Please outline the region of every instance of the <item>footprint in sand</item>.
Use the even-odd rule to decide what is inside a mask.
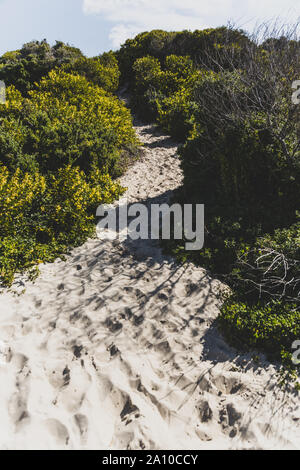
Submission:
[[[47,419],[45,422],[45,426],[49,432],[54,438],[57,444],[61,446],[67,446],[69,442],[70,436],[69,438],[69,433],[65,425],[60,422],[59,420],[55,419]]]
[[[86,443],[88,436],[88,419],[85,415],[81,414],[76,414],[75,416],[74,414],[74,419],[79,431],[81,437],[81,441],[83,444]]]
[[[30,376],[30,370],[27,363],[28,359],[25,355],[17,353],[13,355],[11,361],[15,368],[16,372],[15,391],[10,398],[8,405],[8,412],[11,419],[15,425],[18,425],[27,418],[29,417],[27,409],[28,396],[29,392],[29,385],[28,381]]]

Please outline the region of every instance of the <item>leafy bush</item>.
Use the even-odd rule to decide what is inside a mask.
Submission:
[[[178,141],[184,141],[195,132],[195,126],[194,111],[195,104],[192,100],[190,90],[184,87],[169,97],[164,97],[158,100],[157,101],[157,112],[158,116],[157,120],[164,130]]]
[[[163,67],[157,59],[150,56],[137,59],[133,66],[135,84],[134,89],[132,103],[136,110],[146,118],[151,119],[157,119],[164,129],[168,131],[173,135],[182,136],[186,136],[187,131],[185,128],[190,126],[186,124],[191,113],[187,109],[189,104],[183,101],[187,95],[191,93],[193,83],[198,79],[199,75],[189,57],[171,55],[166,57]],[[175,102],[177,105],[177,114],[174,105]],[[184,116],[184,120],[180,119]],[[181,128],[180,127],[184,128],[184,132]]]
[[[112,53],[107,53],[99,57],[91,58],[81,57],[72,62],[65,65],[61,68],[66,72],[75,75],[79,74],[85,77],[87,80],[109,92],[113,93],[117,91],[119,84],[119,79],[120,73],[117,60]]]
[[[16,272],[30,269],[39,262],[52,261],[60,254],[64,253],[72,246],[80,245],[89,236],[93,234],[95,227],[95,212],[100,203],[110,203],[121,195],[123,191],[119,184],[112,181],[109,175],[96,170],[88,177],[77,167],[68,166],[59,169],[57,173],[46,177],[38,173],[24,173],[18,169],[11,174],[6,167],[1,167],[0,172],[0,274],[1,282],[9,285],[12,281]]]
[[[130,39],[125,42],[117,53],[122,79],[122,81],[127,81],[131,82],[133,78],[133,65],[137,59],[147,56],[151,56],[158,59],[162,63],[165,61],[166,57],[171,55],[184,56],[190,56],[194,63],[198,65],[213,68],[214,62],[218,59],[222,58],[223,68],[232,67],[228,58],[237,55],[238,58],[242,53],[245,47],[251,42],[243,31],[224,27],[218,28],[192,31],[172,32],[168,32],[160,30],[155,30],[137,35],[134,39]],[[234,54],[232,54],[234,45]]]
[[[110,53],[91,59],[86,59],[79,50],[60,43],[51,48],[45,41],[26,44],[20,51],[6,54],[0,59],[0,78],[8,83],[6,104],[0,106],[0,282],[10,286],[16,272],[31,271],[36,272],[35,266],[41,262],[50,261],[85,241],[94,232],[96,207],[102,203],[110,203],[121,195],[125,189],[111,179],[121,174],[130,154],[138,148],[138,142],[133,128],[131,115],[123,103],[110,93],[118,88],[119,72],[115,57]]]
[[[260,351],[266,352],[274,358],[279,359],[283,351],[291,351],[291,346],[294,341],[299,340],[300,334],[300,310],[294,305],[281,301],[273,302],[268,305],[249,305],[245,303],[235,301],[234,299],[229,299],[223,305],[219,319],[219,324],[226,337],[230,343],[244,350],[254,349]]]
[[[266,129],[267,116],[259,119],[251,120],[238,128],[233,125],[224,126],[222,134],[215,134],[213,142],[204,132],[189,140],[181,151],[182,162],[185,178],[185,185],[192,200],[205,201],[210,208],[220,215],[229,211],[238,218],[242,217],[245,229],[255,224],[263,226],[266,231],[291,223],[295,217],[295,211],[299,208],[300,182],[299,163],[296,158],[292,161],[284,155],[276,139],[272,137]],[[215,191],[212,191],[212,183]]]
[[[220,72],[203,75],[194,88],[194,132],[181,150],[182,164],[184,175],[183,197],[190,202],[206,203],[206,226],[207,232],[205,249],[197,255],[192,253],[193,258],[205,264],[219,274],[229,274],[235,267],[240,251],[246,246],[253,246],[256,239],[264,234],[293,224],[300,201],[300,165],[297,132],[296,114],[290,98],[290,90],[287,86],[287,80],[282,78],[284,70],[292,82],[297,72],[286,63],[284,57],[264,57],[251,50],[248,58],[250,71]],[[256,76],[258,80],[253,80],[252,73]],[[276,70],[277,77],[272,77]]]
[[[58,67],[65,63],[69,63],[80,58],[84,57],[80,50],[65,44],[58,40],[52,48],[45,39],[42,41],[33,41],[24,45],[20,50],[6,53],[0,59],[0,79],[6,83],[6,86],[14,85],[18,90],[25,94],[30,90],[34,88],[36,82],[39,82],[41,78],[47,75],[53,68]]]
[[[61,71],[51,71],[48,77],[43,78],[37,86],[36,90],[29,92],[28,98],[24,98],[12,88],[7,89],[8,103],[0,108],[0,160],[12,170],[17,167],[25,171],[31,171],[36,168],[43,173],[56,170],[64,165],[70,164],[78,166],[87,173],[96,168],[100,168],[115,176],[120,174],[119,164],[123,151],[130,146],[135,146],[137,142],[133,128],[130,113],[118,99],[108,94],[102,89],[93,85],[80,75],[71,75]]]

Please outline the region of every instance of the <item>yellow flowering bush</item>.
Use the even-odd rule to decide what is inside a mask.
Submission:
[[[30,211],[37,200],[39,200],[45,191],[46,187],[45,177],[37,173],[33,174],[24,174],[18,169],[11,175],[6,167],[2,167],[0,173],[0,232],[2,236],[12,235],[13,234],[17,235],[19,229],[27,215],[29,215]]]
[[[95,218],[96,207],[103,203],[110,203],[120,196],[124,191],[118,183],[112,181],[108,174],[102,174],[99,170],[95,170],[89,178],[78,168],[73,168],[69,166],[58,170],[57,174],[51,176],[49,183],[49,197],[52,202],[48,209],[48,215],[51,214],[51,223],[55,236],[63,237],[67,234],[68,239],[73,238],[75,243],[78,237],[84,237],[89,234]]]
[[[59,255],[68,251],[70,247],[83,243],[94,232],[96,207],[102,203],[110,203],[121,195],[124,190],[113,178],[121,174],[129,157],[139,145],[132,124],[130,112],[118,98],[98,86],[103,78],[106,90],[113,90],[117,85],[119,76],[116,61],[110,53],[91,61],[81,57],[63,69],[54,69],[22,95],[14,86],[7,87],[7,102],[0,106],[0,282],[10,285],[16,272],[32,269],[41,262],[52,261]],[[66,73],[75,64],[78,72]]]
[[[117,182],[113,182],[108,174],[103,174],[97,169],[88,177],[77,167],[67,166],[46,177],[38,173],[23,173],[18,168],[14,173],[10,173],[6,167],[0,167],[0,278],[2,283],[10,285],[16,272],[30,269],[41,262],[52,261],[60,254],[68,251],[71,246],[79,245],[94,232],[96,207],[102,203],[110,203],[121,195],[125,191]]]
[[[36,85],[36,90],[28,92],[28,97],[24,98],[21,94],[12,87],[8,87],[7,104],[0,106],[0,157],[2,162],[12,170],[18,167],[25,171],[39,170],[43,173],[57,170],[63,166],[70,164],[78,166],[88,174],[95,169],[99,168],[113,176],[120,175],[123,164],[122,160],[123,156],[128,150],[137,147],[138,143],[132,124],[132,120],[129,110],[119,100],[99,87],[92,84],[85,77],[78,75],[72,75],[59,70],[53,70]]]
[[[112,93],[118,90],[120,73],[117,60],[112,52],[108,53],[105,53],[101,56],[92,58],[80,57],[75,61],[64,65],[62,68],[65,72],[73,74],[80,74],[94,84]]]

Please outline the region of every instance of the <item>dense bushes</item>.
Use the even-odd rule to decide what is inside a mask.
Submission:
[[[299,207],[300,199],[300,159],[297,132],[297,114],[291,100],[291,85],[299,71],[292,68],[283,55],[269,56],[251,49],[244,59],[248,67],[231,72],[220,72],[196,85],[195,92],[196,106],[194,111],[197,133],[188,139],[181,152],[185,180],[184,184],[185,196],[196,202],[205,202],[207,209],[207,230],[211,235],[207,237],[207,248],[215,249],[215,239],[224,239],[224,252],[231,250],[232,257],[231,262],[227,267],[230,272],[236,260],[239,245],[246,242],[252,243],[256,237],[279,228],[287,227],[296,220],[296,211]],[[218,228],[216,224],[217,220],[222,220]]]
[[[84,56],[79,49],[67,45],[59,41],[52,47],[48,44],[46,40],[42,41],[33,41],[24,45],[20,50],[6,53],[0,59],[0,80],[3,80],[7,86],[13,85],[24,94],[34,87],[35,83],[39,81],[42,77],[47,75],[53,68],[60,66],[65,63],[69,63]]]
[[[117,60],[112,53],[106,53],[99,57],[91,58],[81,57],[74,61],[63,66],[64,71],[74,74],[79,74],[85,77],[87,80],[109,92],[115,92],[118,90],[120,73]]]
[[[137,144],[129,112],[118,99],[109,95],[102,89],[93,85],[84,78],[78,75],[71,75],[61,71],[51,71],[48,77],[43,78],[37,86],[36,90],[30,91],[28,97],[24,98],[12,88],[8,89],[8,104],[0,109],[1,126],[0,131],[0,147],[1,161],[12,170],[18,167],[25,171],[38,170],[44,173],[50,170],[56,170],[66,164],[77,165],[87,173],[96,168],[102,168],[114,177],[119,174],[119,161],[122,154],[122,149]]]
[[[14,86],[24,95],[29,91],[35,88],[35,85],[53,69],[59,68],[69,73],[79,74],[84,76],[91,82],[109,92],[114,92],[118,89],[120,72],[117,61],[113,53],[105,53],[100,56],[92,58],[86,58],[79,49],[70,46],[59,41],[52,47],[48,44],[46,40],[40,41],[33,41],[24,45],[20,50],[9,52],[0,57],[0,79],[6,83],[6,86]]]
[[[173,55],[182,56],[190,56],[194,62],[202,67],[207,66],[214,68],[215,59],[222,60],[222,65],[226,68],[231,66],[229,58],[242,55],[244,48],[251,42],[243,31],[233,29],[224,27],[219,28],[192,31],[172,32],[168,32],[160,30],[155,30],[139,34],[133,39],[127,40],[117,53],[121,73],[122,81],[132,81],[134,75],[133,70],[133,64],[138,59],[147,56],[151,56],[159,60],[163,64],[167,56]],[[228,55],[224,52],[228,50]]]
[[[277,139],[272,136],[268,129],[267,116],[251,117],[240,124],[232,122],[224,124],[222,133],[218,133],[216,127],[207,133],[202,132],[194,138],[189,140],[181,151],[185,180],[185,186],[188,190],[188,196],[199,201],[204,200],[211,210],[221,215],[227,212],[232,214],[236,219],[240,221],[245,229],[254,225],[261,226],[264,231],[272,230],[277,227],[284,226],[295,221],[295,211],[299,208],[300,182],[299,163],[297,159],[288,159],[284,153]],[[296,142],[296,130],[289,136],[292,142]],[[211,189],[214,182],[214,192]]]
[[[158,59],[151,57],[138,58],[133,65],[133,70],[135,74],[132,104],[136,111],[147,119],[157,119],[161,126],[165,128],[170,134],[182,139],[186,137],[191,128],[190,117],[192,121],[192,116],[190,100],[194,84],[200,77],[199,71],[196,70],[191,59],[187,56],[178,56],[172,55],[166,57],[163,65],[161,65]]]
[[[94,221],[96,208],[102,203],[111,203],[114,199],[119,197],[123,190],[118,183],[113,183],[109,175],[96,170],[88,177],[77,168],[67,166],[46,177],[37,172],[25,173],[18,169],[14,172],[9,172],[7,168],[1,166],[0,177],[0,274],[2,283],[9,284],[13,281],[15,272],[27,270],[34,267],[38,262],[52,261],[60,254],[65,252],[72,246],[82,243],[94,230]]]
[[[254,306],[245,303],[232,301],[226,301],[222,309],[222,314],[219,321],[222,328],[227,338],[236,345],[243,350],[254,349],[267,352],[271,356],[276,359],[280,358],[283,350],[291,350],[291,346],[300,336],[300,311],[295,305],[284,302],[272,302],[267,305],[262,305],[258,304]]]
[[[37,263],[54,260],[58,255],[66,252],[70,247],[80,244],[94,232],[96,207],[102,203],[110,203],[121,195],[123,190],[112,178],[120,175],[125,166],[124,161],[138,145],[130,113],[121,101],[110,93],[118,88],[119,71],[116,59],[110,53],[94,59],[87,59],[76,49],[58,43],[52,49],[46,42],[26,44],[21,51],[4,55],[0,61],[0,76],[8,83],[6,104],[0,106],[0,279],[2,283],[10,285],[16,272],[33,269]]]

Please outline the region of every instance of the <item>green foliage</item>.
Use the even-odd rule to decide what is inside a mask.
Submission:
[[[118,183],[114,183],[108,175],[96,170],[88,177],[76,167],[66,166],[54,174],[45,177],[38,173],[24,173],[18,169],[11,174],[6,167],[0,167],[0,278],[2,283],[9,285],[13,280],[15,273],[30,269],[41,262],[52,261],[60,254],[65,253],[70,247],[81,244],[89,236],[93,234],[95,227],[95,212],[99,204],[110,203],[121,195],[123,190]]]
[[[225,52],[226,48],[232,49],[233,43],[238,57],[246,46],[250,41],[242,30],[236,30],[224,27],[218,28],[192,31],[172,32],[168,32],[160,30],[155,30],[139,34],[133,39],[127,40],[117,53],[122,77],[122,81],[131,81],[133,77],[133,64],[138,59],[147,56],[151,56],[158,59],[162,63],[165,61],[166,57],[171,55],[184,56],[190,56],[195,64],[200,64],[201,67],[206,66],[213,68],[214,58],[220,56],[220,51],[223,51],[223,67],[231,67]]]
[[[90,58],[85,57],[80,50],[65,44],[59,41],[52,47],[48,44],[46,40],[40,41],[33,41],[24,45],[20,50],[5,53],[0,59],[0,80],[3,80],[7,86],[13,86],[25,95],[31,90],[35,89],[36,84],[52,70],[57,68],[74,75],[83,75],[87,80],[109,92],[113,93],[117,91],[119,84],[120,71],[116,57],[112,52],[102,54],[101,56]]]
[[[7,90],[8,100],[7,104],[0,109],[0,157],[2,162],[12,170],[18,167],[25,171],[31,171],[36,168],[43,173],[56,170],[64,165],[70,164],[78,166],[87,173],[98,167],[109,172],[112,176],[116,176],[120,173],[119,164],[123,151],[130,146],[136,145],[137,141],[132,126],[131,114],[118,99],[108,94],[102,89],[93,85],[84,77],[54,70],[38,84],[36,90],[29,92],[28,98],[24,98],[12,88]]]
[[[158,59],[151,57],[144,57],[136,60],[133,66],[133,70],[135,74],[135,84],[132,103],[135,108],[144,118],[151,119],[157,119],[161,126],[172,135],[176,135],[179,138],[185,138],[191,128],[189,121],[191,115],[190,104],[188,98],[191,94],[193,84],[199,77],[199,73],[194,67],[193,63],[189,57],[171,55],[167,57],[162,67]]]
[[[117,60],[111,52],[103,55],[100,57],[91,58],[81,57],[74,61],[63,66],[62,68],[65,72],[73,74],[79,74],[85,77],[89,81],[107,91],[112,93],[117,91],[119,84],[119,79],[120,73]]]
[[[94,233],[96,208],[103,203],[111,203],[125,191],[120,185],[112,180],[123,172],[129,157],[139,146],[133,127],[130,113],[123,103],[110,93],[118,89],[119,69],[114,55],[110,53],[91,59],[85,58],[78,49],[57,42],[53,48],[44,41],[28,43],[19,51],[5,54],[0,60],[0,76],[8,86],[6,103],[0,106],[0,283],[10,286],[16,272],[30,271],[36,273],[38,263],[51,262],[74,246],[81,244]]]
[[[196,125],[194,117],[194,112],[195,104],[192,99],[190,91],[188,87],[183,87],[169,97],[163,97],[157,101],[157,107],[158,121],[162,127],[167,132],[178,141],[184,141],[195,132],[195,127]]]
[[[281,355],[282,349],[291,351],[291,346],[294,341],[300,339],[300,312],[295,305],[282,302],[273,302],[266,306],[261,304],[249,305],[230,298],[223,305],[219,319],[219,323],[227,338],[233,344],[243,349],[254,349],[266,352],[278,359]]]
[[[20,91],[25,94],[30,90],[34,88],[36,82],[40,81],[41,78],[45,76],[54,68],[84,57],[80,50],[65,44],[59,41],[52,47],[48,44],[46,40],[40,41],[33,41],[24,45],[19,51],[15,51],[4,54],[0,59],[0,80],[3,80],[7,86],[13,85]]]
[[[214,133],[214,140],[208,139],[204,131],[192,139],[188,140],[181,152],[186,187],[189,188],[189,193],[193,200],[202,200],[220,215],[228,210],[238,218],[242,217],[245,230],[253,225],[262,226],[267,231],[292,222],[295,217],[295,211],[299,208],[300,182],[299,164],[297,160],[290,161],[282,151],[276,137],[266,130],[267,116],[262,116],[250,119],[238,127],[234,123],[224,124],[222,133]],[[214,191],[210,190],[213,182]]]

